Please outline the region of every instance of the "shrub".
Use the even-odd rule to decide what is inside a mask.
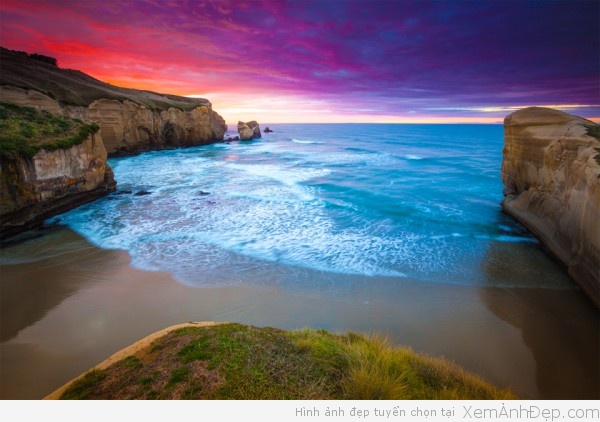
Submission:
[[[33,107],[21,106],[5,102],[0,102],[0,157],[9,158],[19,154],[32,157],[41,149],[52,150],[69,148],[82,142],[91,134],[97,133],[100,128],[97,123],[84,124],[82,121],[53,115],[45,110],[37,110]]]

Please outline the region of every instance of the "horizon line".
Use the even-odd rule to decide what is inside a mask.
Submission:
[[[259,124],[264,126],[282,124],[286,125],[297,124],[321,124],[325,125],[330,124],[347,124],[364,125],[366,124],[373,125],[447,125],[503,125],[504,121],[488,122],[471,122],[467,121],[451,122],[437,122],[433,121],[425,122],[421,122],[417,121],[413,122],[340,122],[311,122],[307,121],[303,122],[261,122],[256,120]],[[600,124],[600,117],[589,117],[585,119],[597,124]],[[236,123],[226,123],[226,125],[236,125]]]

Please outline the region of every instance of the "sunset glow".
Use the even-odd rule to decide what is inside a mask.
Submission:
[[[371,1],[193,1],[81,1],[3,0],[0,4],[0,44],[7,48],[54,56],[61,67],[77,69],[114,85],[174,94],[207,97],[229,124],[252,119],[268,123],[293,122],[499,123],[513,110],[532,105],[547,105],[589,118],[600,116],[599,60],[600,34],[597,17],[600,12],[600,3],[593,1],[562,2],[492,1],[481,2]]]

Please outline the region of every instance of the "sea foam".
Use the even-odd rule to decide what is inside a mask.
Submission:
[[[516,224],[501,214],[499,204],[502,189],[498,172],[501,153],[501,127],[464,126],[466,131],[471,131],[468,143],[463,144],[436,126],[411,127],[411,132],[403,132],[403,126],[372,125],[358,134],[354,125],[307,125],[300,128],[283,126],[265,141],[223,144],[169,151],[154,152],[110,160],[121,192],[64,214],[57,218],[100,247],[127,250],[132,258],[132,264],[144,269],[169,271],[185,284],[195,285],[246,282],[251,273],[245,270],[268,264],[291,269],[304,268],[319,272],[398,278],[409,277],[439,282],[477,284],[519,284],[522,277],[509,274],[499,276],[489,271],[488,256],[510,260],[511,250],[495,246],[510,243],[533,255],[540,253],[534,239],[520,231]],[[561,285],[562,278],[548,274],[547,285]],[[310,143],[288,136],[296,130],[305,134]],[[496,174],[497,178],[480,177],[482,173]],[[472,142],[472,136],[479,136],[482,142]],[[136,196],[142,189],[150,194]]]

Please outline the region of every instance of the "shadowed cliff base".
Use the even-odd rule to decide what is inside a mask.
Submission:
[[[505,144],[503,152],[502,177],[505,186],[502,206],[504,211],[523,224],[541,241],[545,248],[565,266],[570,274],[596,306],[600,307],[600,187],[600,139],[598,135],[598,125],[588,120],[552,109],[531,107],[510,114],[505,120]]]
[[[535,362],[535,382],[543,397],[549,399],[600,399],[600,313],[579,289],[559,288],[551,288],[557,282],[549,277],[551,267],[556,272],[566,273],[559,263],[540,259],[542,252],[537,257],[513,244],[495,243],[490,245],[485,262],[485,270],[493,281],[499,273],[506,273],[509,265],[512,269],[523,268],[514,275],[519,278],[532,280],[531,286],[513,289],[505,288],[480,289],[479,295],[489,310],[500,318],[518,329],[524,342],[529,349]],[[546,285],[550,288],[536,288]],[[564,278],[569,279],[565,273]]]
[[[535,382],[542,398],[559,400],[570,399],[581,399],[596,400],[600,398],[600,334],[597,323],[598,313],[591,303],[582,295],[570,290],[549,290],[523,289],[487,289],[480,292],[482,300],[491,311],[500,318],[520,330],[524,343],[529,349],[535,362]],[[575,307],[580,307],[583,312],[589,315],[589,319],[582,319]],[[566,345],[568,345],[568,353],[571,359],[565,359]],[[568,308],[564,307],[565,299],[572,303]],[[569,386],[567,391],[559,387],[560,384]]]
[[[6,261],[11,262],[10,268],[2,267],[2,281],[0,285],[0,341],[5,342],[17,336],[20,331],[45,318],[46,314],[57,307],[64,301],[88,285],[93,283],[94,277],[89,271],[109,260],[113,260],[117,266],[124,260],[123,264],[129,262],[127,258],[108,250],[99,250],[75,233],[57,226],[51,226],[35,231],[30,231],[14,239],[14,243],[6,244],[4,251],[0,248],[0,256],[6,266]],[[8,249],[17,247],[29,251],[33,256],[38,255],[33,264],[27,256],[11,258]],[[22,272],[26,274],[26,280],[13,276]],[[65,261],[56,269],[58,258]],[[61,276],[52,276],[55,272],[59,272]],[[72,252],[75,248],[78,252],[75,256]]]

